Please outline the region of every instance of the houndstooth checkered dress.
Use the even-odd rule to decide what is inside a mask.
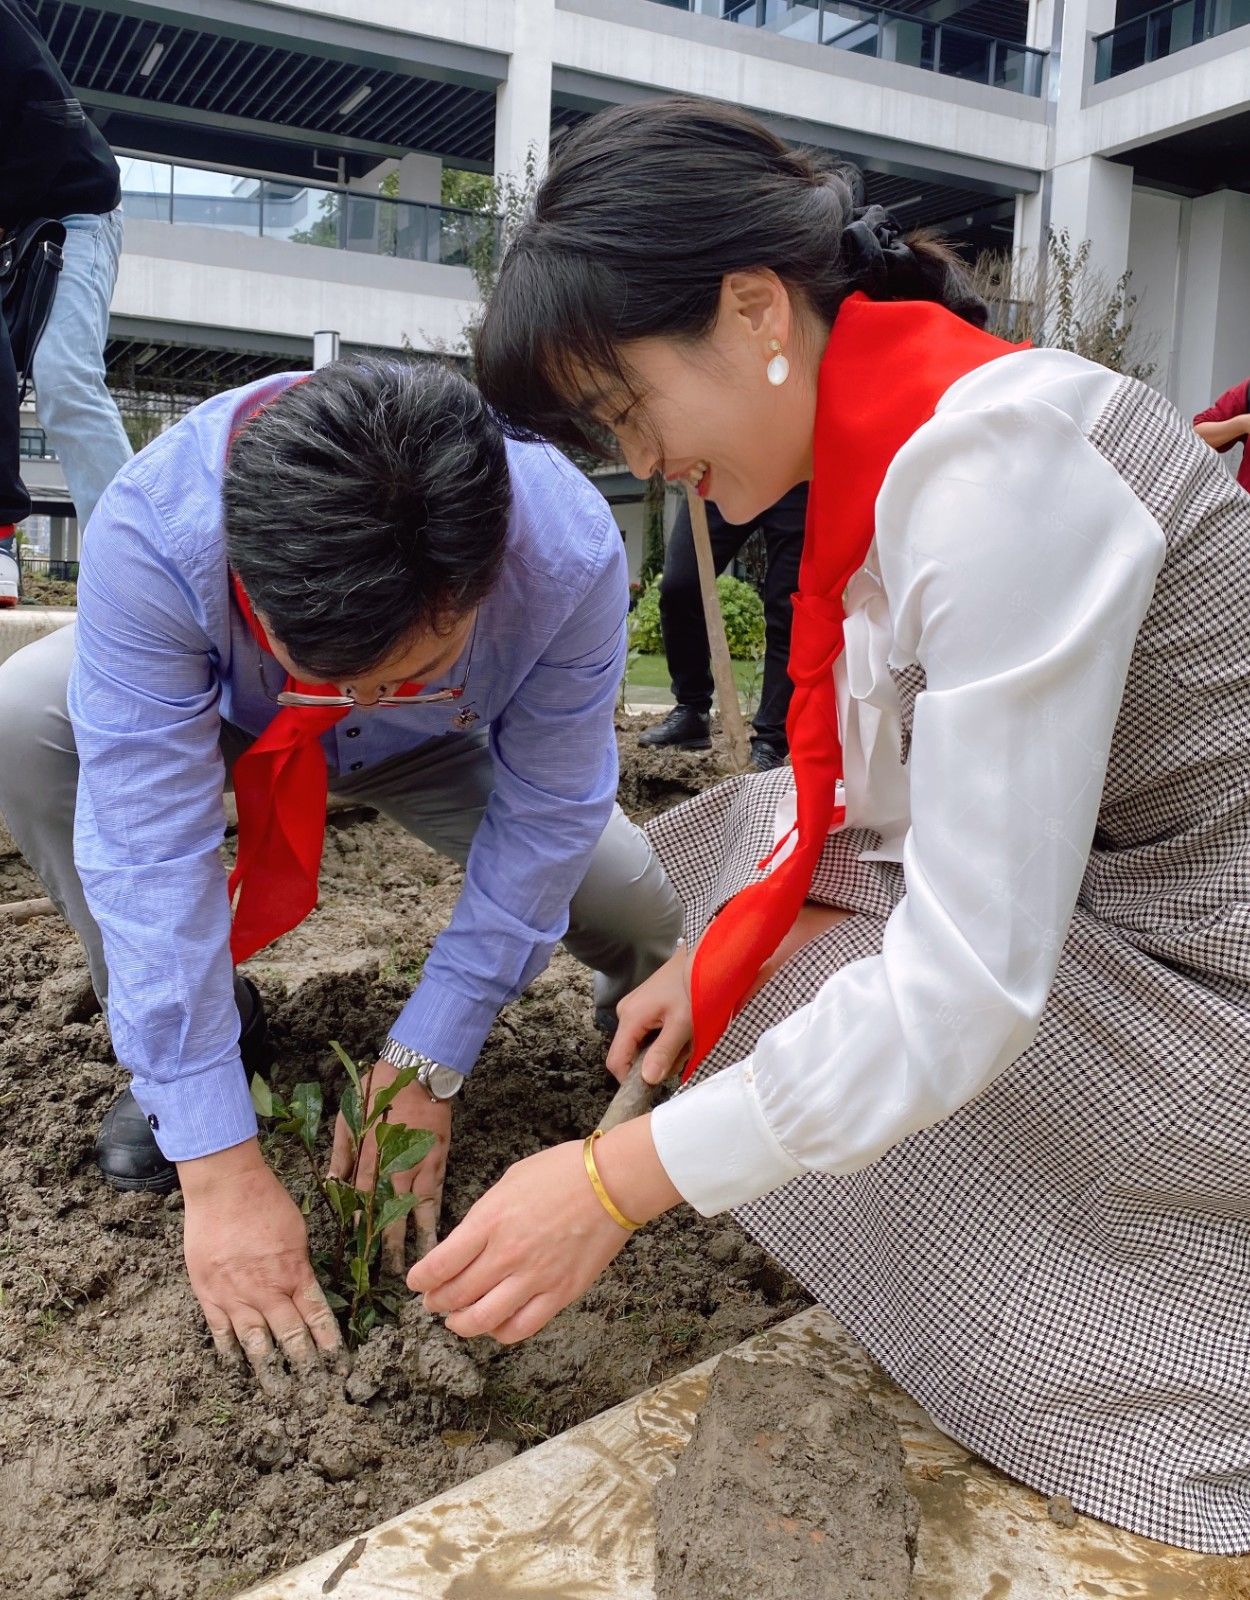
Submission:
[[[1166,400],[1126,379],[1086,435],[1164,530],[1168,551],[1132,656],[1087,870],[1036,1041],[1009,1069],[960,1110],[848,1177],[808,1173],[735,1213],[746,1228],[828,1306],[946,1431],[1008,1473],[1045,1493],[1066,1493],[1078,1509],[1158,1539],[1214,1554],[1250,1551],[1250,644],[1250,503]],[[885,920],[906,888],[901,864],[859,858],[876,838],[862,829],[830,836],[810,896],[856,913],[798,952],[739,1015],[694,1082],[750,1055],[760,1034],[812,999],[834,970],[880,952]],[[649,834],[686,907],[691,940],[730,895],[757,876],[789,772],[732,779],[651,823]],[[913,703],[924,677],[902,678],[904,763]]]

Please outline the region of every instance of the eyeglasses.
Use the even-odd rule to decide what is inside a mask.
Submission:
[[[286,707],[330,709],[356,709],[401,708],[450,702],[460,699],[465,693],[471,668],[479,615],[475,611],[464,675],[457,686],[429,691],[416,690],[406,694],[398,693],[379,696],[377,700],[362,706],[353,694],[340,695],[307,693],[294,690],[284,690],[273,696],[277,704]]]

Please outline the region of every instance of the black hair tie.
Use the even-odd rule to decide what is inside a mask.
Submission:
[[[905,297],[915,293],[922,277],[915,254],[904,240],[900,223],[885,209],[877,204],[858,209],[841,235],[841,246],[848,274],[856,285],[874,297],[894,296]]]

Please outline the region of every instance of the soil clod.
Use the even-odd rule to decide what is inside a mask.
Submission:
[[[675,1471],[656,1491],[657,1600],[744,1600],[904,1600],[909,1595],[919,1521],[918,1509],[903,1481],[903,1452],[894,1423],[853,1393],[813,1368],[757,1364],[726,1356],[715,1369],[691,1439]]]

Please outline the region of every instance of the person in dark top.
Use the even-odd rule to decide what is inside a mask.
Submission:
[[[751,762],[755,770],[768,770],[785,762],[788,752],[786,721],[792,689],[787,670],[791,625],[791,596],[797,588],[807,504],[807,486],[801,484],[747,525],[730,524],[714,505],[707,505],[709,532],[716,572],[724,571],[758,527],[763,532],[766,552],[764,596],[766,639],[761,695],[754,719]],[[683,502],[668,543],[660,592],[660,614],[666,657],[676,704],[664,719],[639,737],[642,745],[704,750],[710,746],[710,714],[713,692],[709,650],[688,508]]]
[[[42,215],[61,219],[66,229],[64,261],[49,322],[34,358],[33,373],[40,420],[61,460],[81,529],[85,528],[100,494],[132,452],[121,419],[105,385],[103,352],[108,330],[108,308],[116,278],[122,242],[119,169],[107,143],[86,115],[39,30],[34,9],[24,0],[0,0],[0,232],[9,232]],[[13,525],[29,512],[29,504],[18,478],[18,413],[5,350],[0,355],[0,606],[17,602],[17,567],[13,555]]]
[[[1239,442],[1244,447],[1236,476],[1240,486],[1250,493],[1250,449],[1247,445],[1247,439],[1250,434],[1250,381],[1243,379],[1220,395],[1209,407],[1194,417],[1195,432],[1212,448],[1223,454]]]

